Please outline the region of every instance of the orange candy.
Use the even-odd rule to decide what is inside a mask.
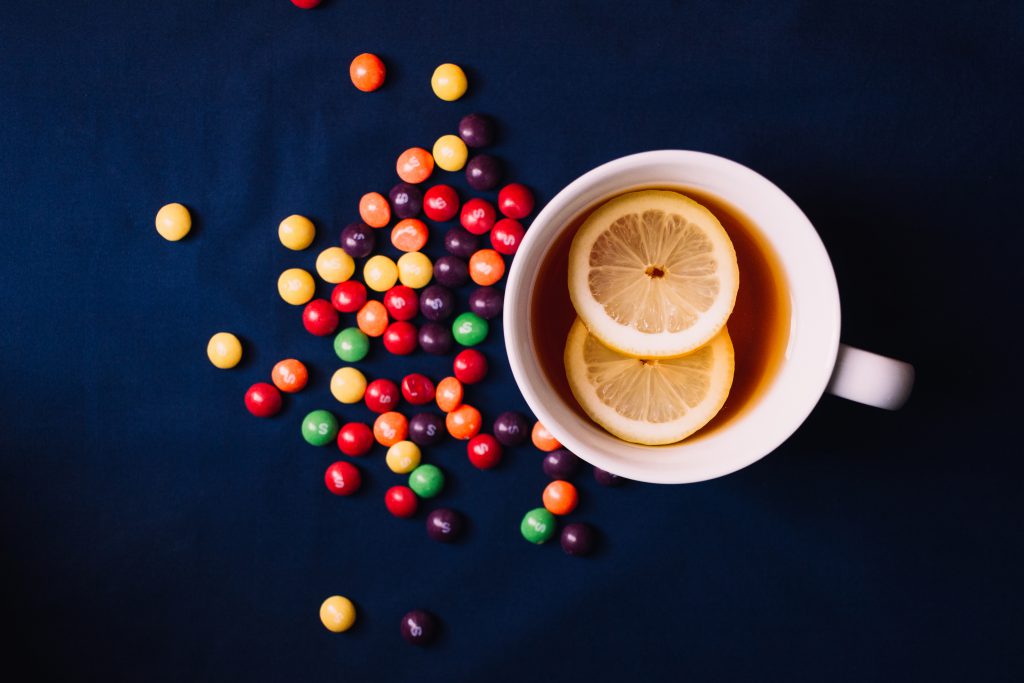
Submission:
[[[462,403],[464,393],[462,383],[454,377],[449,376],[441,380],[437,385],[435,392],[435,399],[438,406],[441,410],[447,413],[452,411],[459,407]]]
[[[539,449],[546,452],[550,452],[562,447],[560,443],[556,440],[542,423],[538,421],[533,427],[531,436],[533,444]]]
[[[406,439],[408,435],[408,422],[406,417],[400,413],[391,411],[380,414],[376,419],[373,426],[373,434],[378,443],[384,446],[389,447],[397,443]]]
[[[388,202],[380,193],[375,192],[371,192],[363,195],[359,203],[359,213],[364,223],[372,227],[379,228],[384,227],[390,222],[391,216],[391,211]]]
[[[397,174],[403,181],[413,184],[418,184],[430,177],[434,167],[434,160],[432,154],[423,148],[414,147],[407,150],[400,155],[397,161],[396,168]]]
[[[505,262],[499,253],[492,249],[481,249],[474,253],[469,260],[469,273],[472,280],[478,285],[487,286],[497,283],[503,276],[505,272]]]
[[[281,391],[288,393],[295,393],[300,391],[306,386],[308,379],[308,372],[304,364],[295,359],[286,359],[276,363],[271,372],[273,384]]]
[[[428,227],[421,219],[407,218],[398,222],[391,231],[391,243],[398,249],[404,252],[417,252],[426,245],[428,238]]]
[[[379,337],[383,335],[389,321],[387,311],[385,307],[381,302],[375,300],[371,300],[366,302],[358,312],[356,317],[358,328],[365,334],[370,337]]]
[[[371,92],[380,88],[384,83],[386,72],[384,64],[376,55],[369,53],[363,53],[354,58],[350,65],[350,77],[356,88],[364,92]]]
[[[461,440],[467,440],[472,438],[478,434],[480,430],[482,419],[478,410],[471,406],[465,404],[448,413],[446,417],[446,426],[449,433],[452,437]]]
[[[545,508],[550,512],[557,515],[566,515],[570,513],[577,507],[578,501],[578,494],[574,485],[566,481],[557,480],[551,482],[543,491],[542,499]]]

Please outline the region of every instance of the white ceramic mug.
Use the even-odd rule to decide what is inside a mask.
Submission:
[[[726,475],[757,461],[778,447],[803,423],[825,391],[869,405],[897,410],[909,396],[915,374],[910,364],[840,344],[840,299],[832,265],[818,234],[798,206],[774,184],[747,167],[718,156],[691,151],[665,150],[637,154],[611,161],[581,176],[556,195],[534,219],[517,253],[506,284],[504,326],[507,350],[515,380],[535,415],[565,447],[593,465],[630,479],[658,483],[689,483]],[[703,437],[668,446],[643,446],[622,441],[580,415],[553,390],[535,355],[530,314],[539,265],[558,234],[583,211],[612,196],[638,187],[689,186],[720,197],[747,215],[775,251],[784,272],[791,303],[791,327],[785,355],[771,383],[756,396],[750,406],[724,426]]]

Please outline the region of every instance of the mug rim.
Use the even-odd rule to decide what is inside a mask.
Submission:
[[[509,270],[503,319],[506,348],[514,379],[532,411],[562,445],[589,463],[623,477],[654,483],[690,483],[723,476],[754,463],[782,444],[806,419],[820,399],[832,375],[839,346],[840,312],[838,289],[831,261],[817,231],[793,200],[769,180],[744,165],[716,155],[688,150],[657,150],[625,156],[602,164],[577,178],[555,195],[534,219]],[[756,402],[721,430],[667,446],[644,446],[621,441],[558,401],[544,401],[553,391],[533,351],[530,310],[537,269],[561,228],[588,206],[613,194],[659,183],[667,185],[687,185],[712,192],[746,214],[776,252],[787,278],[791,314],[789,338],[782,365]],[[694,172],[698,178],[661,177],[656,174]]]

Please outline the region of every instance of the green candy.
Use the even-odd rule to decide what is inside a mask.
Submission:
[[[548,541],[554,534],[557,526],[555,516],[545,508],[541,507],[529,511],[525,516],[522,521],[520,529],[523,537],[529,542],[537,544],[542,544]]]
[[[334,343],[334,350],[338,357],[343,361],[351,363],[363,360],[369,352],[369,339],[362,331],[355,327],[350,327],[344,329],[335,336]]]
[[[459,315],[453,323],[452,328],[453,335],[455,339],[460,345],[467,346],[473,346],[482,342],[487,336],[489,327],[488,322],[479,316],[471,312],[467,312]]]
[[[422,498],[431,498],[439,494],[444,485],[444,476],[442,471],[436,466],[429,464],[425,464],[417,467],[410,473],[408,485],[416,494]]]
[[[307,442],[314,446],[327,446],[337,438],[339,427],[337,419],[330,411],[320,409],[312,411],[305,417],[302,427],[302,435]]]

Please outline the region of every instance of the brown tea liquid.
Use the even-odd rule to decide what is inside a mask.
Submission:
[[[784,272],[773,250],[749,218],[720,198],[697,189],[686,187],[636,188],[637,189],[663,189],[682,193],[703,205],[717,217],[730,237],[736,252],[740,277],[736,303],[727,325],[735,350],[735,375],[728,399],[716,417],[687,440],[694,440],[712,432],[741,414],[772,381],[784,358],[790,331],[790,301]],[[572,395],[565,372],[563,357],[565,343],[576,314],[568,294],[568,254],[573,237],[590,213],[613,197],[608,197],[590,207],[574,218],[557,237],[542,261],[530,303],[532,341],[540,366],[563,402],[585,419],[589,419]]]

